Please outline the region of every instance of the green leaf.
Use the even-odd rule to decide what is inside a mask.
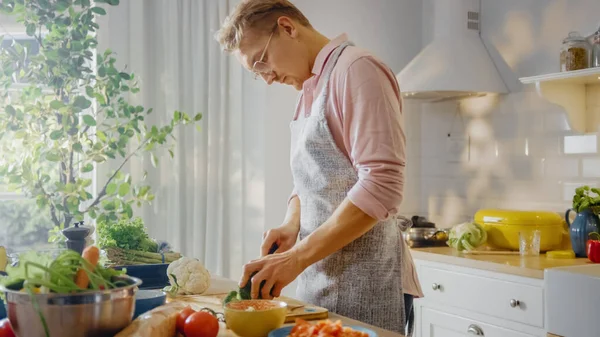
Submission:
[[[53,162],[57,162],[61,160],[61,158],[59,154],[55,151],[54,151],[46,154],[46,159],[49,161]]]
[[[177,111],[174,112],[174,116],[173,118],[175,122],[179,122],[179,121],[181,118],[181,112]]]
[[[122,79],[126,80],[130,80],[131,78],[130,74],[124,72],[120,72],[119,75]]]
[[[96,126],[96,120],[90,115],[84,115],[83,117],[83,121],[86,125],[91,126]]]
[[[115,6],[119,5],[119,2],[121,1],[117,0],[106,0],[106,4],[107,3],[110,5]]]
[[[77,152],[81,152],[83,151],[82,144],[79,142],[73,144],[73,150]]]
[[[125,196],[129,193],[130,189],[130,187],[129,183],[126,182],[122,184],[119,187],[118,193],[120,197],[124,197]]]
[[[98,69],[98,76],[101,77],[105,77],[106,75],[106,68],[104,66],[100,66]]]
[[[106,11],[103,8],[99,7],[94,7],[90,9],[92,10],[91,11],[97,14],[102,15],[106,15]]]
[[[201,115],[203,114],[199,113],[195,115],[194,120],[197,121],[201,120],[203,116]]]
[[[16,111],[12,105],[7,105],[5,108],[6,113],[8,113],[10,115],[15,115],[16,113]]]
[[[171,158],[174,158],[174,153],[172,149],[168,149],[169,155],[170,153]]]
[[[50,133],[50,139],[55,140],[57,140],[61,138],[63,134],[63,131],[61,130],[56,130]]]
[[[94,162],[100,163],[106,161],[106,158],[104,156],[100,155],[96,155],[92,158]]]
[[[152,153],[150,154],[151,160],[151,164],[156,168],[158,164],[158,160],[155,155],[156,154]]]
[[[91,105],[91,101],[90,101],[86,98],[83,96],[77,96],[74,101],[73,105],[81,109],[86,109],[90,107]]]
[[[94,89],[90,86],[86,86],[86,94],[90,97],[94,97]]]
[[[31,23],[26,25],[26,34],[30,36],[34,36],[36,31],[36,27],[35,24]]]
[[[82,172],[84,173],[91,172],[93,169],[93,164],[89,163],[87,164],[82,168]]]
[[[102,142],[106,142],[107,141],[107,137],[105,133],[103,131],[99,130],[96,133],[97,136],[99,140],[104,141]]]
[[[53,109],[59,109],[65,106],[62,102],[57,100],[53,100],[50,104],[50,107]]]
[[[106,188],[106,193],[110,195],[114,194],[117,190],[117,185],[114,183],[109,183]]]

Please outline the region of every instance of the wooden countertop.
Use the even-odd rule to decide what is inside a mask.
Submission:
[[[237,283],[229,279],[216,276],[211,277],[211,285],[209,289],[201,295],[193,296],[183,296],[170,299],[165,306],[170,306],[178,310],[183,308],[188,305],[197,310],[201,308],[209,308],[218,312],[222,312],[221,296],[228,293],[232,290],[237,289]],[[361,326],[375,331],[379,337],[405,337],[401,334],[382,329],[330,312],[327,318],[333,321],[341,320],[344,325]],[[160,319],[166,319],[166,316],[149,319],[142,317],[137,318],[139,324],[134,328],[129,329],[129,330],[118,335],[119,337],[126,336],[139,336],[141,331],[147,331],[150,325],[155,326]],[[237,337],[237,335],[230,330],[226,328],[224,324],[220,322],[221,328],[217,337]],[[294,325],[292,324],[284,324],[284,326]]]
[[[450,247],[432,247],[430,248],[412,248],[411,252],[413,259],[431,261],[451,264],[466,267],[491,271],[532,278],[543,279],[545,269],[560,267],[576,266],[591,263],[588,259],[584,258],[568,259],[555,259],[547,258],[545,254],[541,254],[537,257],[522,257],[518,255],[473,255],[461,253]]]

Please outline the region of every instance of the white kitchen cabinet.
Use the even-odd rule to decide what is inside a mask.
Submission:
[[[545,337],[543,280],[459,266],[414,258],[425,298],[415,300],[415,324],[413,337],[424,337],[484,336],[489,337]]]
[[[424,307],[421,311],[422,318],[421,321],[422,332],[421,336],[434,337],[471,337],[475,336],[490,337],[533,337],[533,335],[525,334],[520,332],[507,329],[455,315]]]

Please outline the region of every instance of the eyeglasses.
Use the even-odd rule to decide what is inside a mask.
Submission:
[[[263,75],[268,75],[272,74],[273,71],[270,66],[263,62],[266,53],[269,46],[271,40],[273,36],[274,32],[273,31],[270,35],[268,40],[261,55],[261,57],[259,61],[254,62],[252,70],[254,74],[254,80],[258,79],[258,76],[263,77]]]

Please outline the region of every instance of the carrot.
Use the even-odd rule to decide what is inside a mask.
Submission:
[[[83,251],[82,255],[83,259],[91,265],[90,273],[94,270],[99,261],[100,255],[100,250],[95,246],[87,246]],[[82,289],[87,289],[89,285],[89,277],[86,271],[83,266],[77,271],[75,278],[75,282],[78,287]]]

